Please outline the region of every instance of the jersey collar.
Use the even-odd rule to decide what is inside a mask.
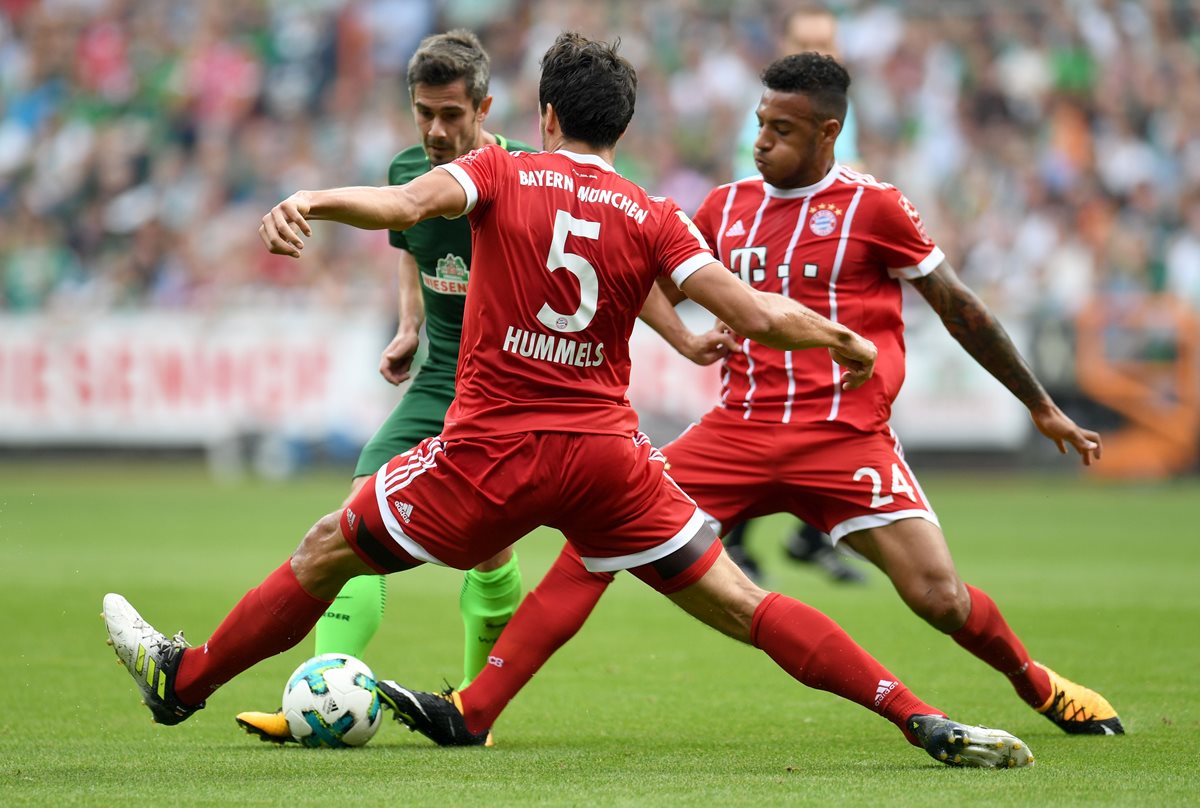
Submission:
[[[782,189],[771,185],[764,180],[763,183],[764,191],[767,196],[786,199],[791,198],[799,198],[812,195],[828,188],[833,184],[842,168],[840,164],[835,161],[830,170],[823,178],[816,183],[805,187]]]
[[[599,156],[591,154],[582,154],[563,149],[558,149],[554,153],[563,155],[575,162],[592,165],[606,170],[613,173],[617,173],[614,168]]]

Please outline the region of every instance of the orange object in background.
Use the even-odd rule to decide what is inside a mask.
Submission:
[[[1119,429],[1103,435],[1103,458],[1092,468],[1097,475],[1113,478],[1161,479],[1193,469],[1200,453],[1200,318],[1185,303],[1172,295],[1153,295],[1135,298],[1123,297],[1098,298],[1077,317],[1077,382],[1087,396],[1121,414],[1127,422]]]

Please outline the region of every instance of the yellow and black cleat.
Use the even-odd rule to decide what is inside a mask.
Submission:
[[[280,744],[293,743],[297,742],[291,733],[287,720],[282,711],[268,712],[247,711],[238,714],[235,719],[237,724],[247,733],[257,737],[262,741]]]
[[[1045,666],[1034,662],[1048,674],[1051,686],[1051,695],[1038,711],[1066,732],[1070,734],[1124,735],[1123,726],[1115,710],[1104,697],[1090,689],[1068,680]]]

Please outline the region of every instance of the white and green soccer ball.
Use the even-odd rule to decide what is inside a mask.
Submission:
[[[301,745],[317,748],[337,748],[362,746],[374,736],[382,721],[382,712],[374,674],[362,660],[343,654],[326,654],[312,658],[301,664],[289,678],[283,694],[282,707],[292,735]]]

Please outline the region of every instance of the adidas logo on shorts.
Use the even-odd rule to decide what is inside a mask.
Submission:
[[[406,524],[410,522],[411,515],[413,510],[413,505],[410,503],[394,500],[393,503],[400,517]]]

